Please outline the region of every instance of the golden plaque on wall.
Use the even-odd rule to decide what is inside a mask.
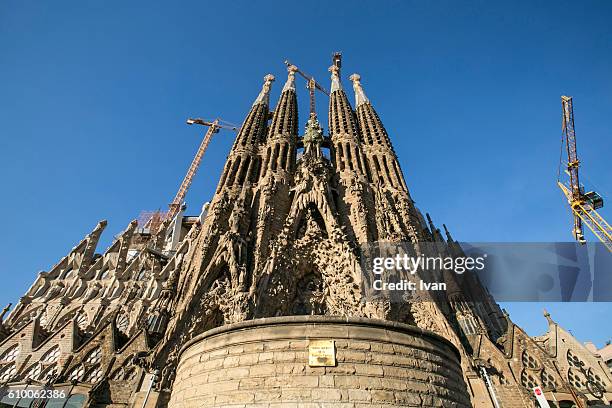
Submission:
[[[317,366],[322,367],[331,367],[336,365],[335,344],[333,340],[310,340],[309,345],[309,366],[313,367]]]

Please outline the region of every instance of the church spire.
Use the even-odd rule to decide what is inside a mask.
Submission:
[[[262,89],[260,93],[252,105],[254,106],[258,104],[263,104],[269,107],[269,94],[271,87],[272,82],[276,79],[272,74],[267,74],[264,78],[264,83]]]
[[[272,120],[269,126],[265,149],[262,153],[263,160],[262,177],[272,173],[290,172],[295,163],[297,135],[298,131],[298,123],[297,100],[295,84],[295,74],[298,68],[291,64],[287,69],[288,73],[287,80],[282,90],[281,95],[273,114]]]
[[[348,78],[353,82],[353,86],[355,93],[356,108],[364,104],[369,103],[369,101],[365,94],[365,93],[361,85],[360,80],[361,79],[360,75],[355,73]]]
[[[356,101],[356,111],[358,120],[358,124],[361,131],[364,144],[364,149],[370,165],[370,169],[372,173],[372,180],[375,184],[379,183],[386,186],[390,186],[394,188],[407,191],[407,187],[400,169],[399,164],[389,137],[385,128],[380,118],[371,103],[365,95],[360,81],[361,77],[357,74],[353,74],[350,78],[353,82]]]
[[[549,325],[555,325],[556,323],[552,318],[549,312],[545,309],[543,309],[543,314],[547,321]]]
[[[340,172],[349,171],[347,172],[366,176],[367,174],[364,157],[359,145],[358,129],[354,114],[347,97],[341,85],[339,75],[339,68],[333,64],[329,69],[331,73],[331,88],[329,104],[329,112],[328,116],[330,137],[334,145],[333,159],[336,170]]]
[[[440,242],[444,242],[444,240],[441,234],[441,231],[435,226],[429,213],[426,213],[426,217],[428,221],[432,236],[434,237],[434,241]]]
[[[273,75],[269,74],[264,77],[264,83],[261,91],[255,100],[236,137],[234,144],[226,162],[217,190],[219,193],[223,187],[243,186],[246,183],[254,183],[258,181],[260,174],[260,159],[257,155],[260,143],[265,140],[267,126],[267,122],[269,115],[269,95],[272,83],[275,79]]]
[[[296,91],[295,84],[295,73],[296,73],[298,69],[295,65],[291,65],[287,68],[288,72],[288,77],[286,82],[283,88],[281,93],[283,93],[289,90]]]
[[[339,68],[335,65],[331,65],[328,70],[331,72],[331,83],[330,94],[332,94],[335,92],[343,89],[340,81],[339,74]]]

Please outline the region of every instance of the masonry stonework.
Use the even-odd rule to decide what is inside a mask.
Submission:
[[[271,407],[299,403],[311,407],[339,406],[346,407],[360,407],[449,406],[470,407],[470,399],[463,379],[458,352],[451,343],[439,336],[412,326],[371,319],[348,318],[344,319],[319,316],[298,316],[260,319],[229,325],[203,333],[189,342],[181,352],[170,408],[207,407],[224,407],[231,403],[249,407]],[[335,339],[337,365],[330,367],[309,367],[308,362],[308,340]]]

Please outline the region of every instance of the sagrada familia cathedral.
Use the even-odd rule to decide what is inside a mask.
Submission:
[[[608,405],[612,399],[612,375],[601,359],[545,314],[550,329],[541,337],[530,337],[511,320],[474,276],[460,283],[452,274],[444,274],[447,291],[417,301],[399,302],[364,297],[359,249],[373,242],[408,242],[417,254],[426,245],[433,245],[443,256],[462,257],[462,249],[446,229],[444,234],[415,207],[389,135],[356,73],[350,77],[355,98],[354,106],[342,85],[339,66],[333,65],[331,74],[327,135],[312,111],[301,132],[298,114],[294,66],[290,66],[275,107],[269,103],[274,76],[268,74],[238,133],[222,172],[215,195],[198,217],[180,213],[156,229],[132,221],[105,252],[95,251],[106,222],[101,220],[92,231],[50,270],[41,272],[11,311],[7,306],[0,319],[0,406],[5,407],[136,407],[140,408],[261,407],[536,407],[536,387],[552,407]],[[46,389],[61,390],[61,398],[50,399],[18,391]]]

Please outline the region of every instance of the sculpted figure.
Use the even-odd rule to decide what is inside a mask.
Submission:
[[[88,289],[86,293],[85,294],[83,301],[86,302],[90,301],[96,298],[100,292],[101,291],[101,287],[100,283],[96,282],[94,282]]]
[[[55,280],[57,281],[54,281],[49,290],[42,300],[45,302],[47,302],[59,296],[65,288],[65,286],[62,282]]]

